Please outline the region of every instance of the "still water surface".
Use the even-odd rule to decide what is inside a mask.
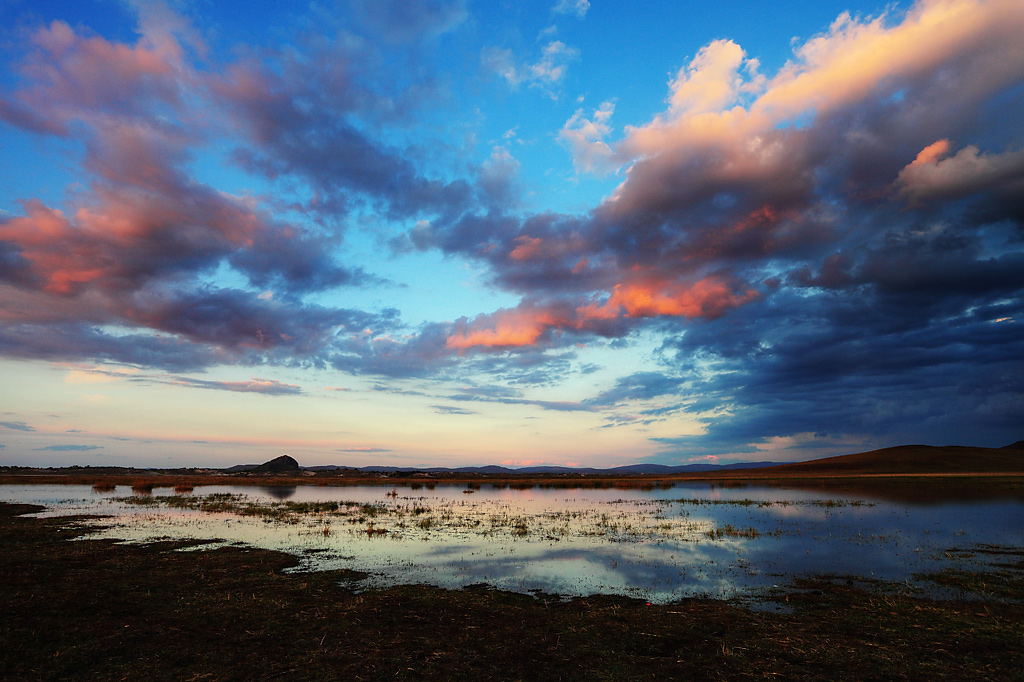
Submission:
[[[822,575],[891,582],[897,589],[945,596],[918,576],[947,568],[984,569],[987,558],[975,550],[991,545],[1024,548],[1024,499],[915,503],[777,487],[721,487],[706,483],[684,483],[650,489],[516,488],[484,484],[473,490],[465,486],[407,487],[380,486],[269,488],[212,485],[181,496],[157,487],[152,496],[135,496],[127,486],[99,493],[87,486],[0,485],[0,500],[47,505],[45,515],[102,514],[100,536],[138,543],[167,538],[193,538],[286,551],[300,558],[300,570],[349,569],[368,572],[367,588],[417,582],[455,588],[481,583],[519,592],[541,591],[565,595],[618,594],[664,602],[688,596],[755,597],[798,578]],[[338,510],[324,511],[307,503],[338,502]]]

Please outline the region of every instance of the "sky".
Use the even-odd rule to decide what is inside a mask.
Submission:
[[[902,444],[1002,446],[1024,438],[1024,12],[1021,0],[612,2],[605,0],[331,0],[249,3],[203,0],[0,0],[0,464],[53,466],[222,467],[290,454],[304,465],[390,466],[690,464],[804,460]]]

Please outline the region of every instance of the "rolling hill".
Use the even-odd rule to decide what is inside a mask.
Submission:
[[[775,475],[835,475],[999,473],[1024,472],[1024,440],[1001,448],[987,448],[964,446],[936,446],[914,445],[897,446],[872,451],[775,466],[758,470],[758,474]]]

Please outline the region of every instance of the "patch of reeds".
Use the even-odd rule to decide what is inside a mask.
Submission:
[[[340,505],[338,501],[324,501],[292,502],[288,501],[276,505],[289,512],[298,514],[319,513],[329,513],[337,511]]]
[[[93,484],[92,488],[94,492],[102,493],[107,492],[111,492],[116,490],[116,485],[110,482],[104,481],[98,481]]]
[[[150,495],[155,487],[154,483],[147,481],[136,481],[131,484],[131,491],[137,495]]]
[[[160,504],[161,501],[149,494],[143,495],[136,495],[129,497],[122,497],[114,498],[114,501],[130,505],[151,507]]]
[[[706,535],[713,540],[718,540],[724,538],[741,538],[756,539],[763,534],[753,527],[742,528],[736,527],[731,524],[726,524],[725,526],[717,527],[707,531]]]
[[[174,486],[174,492],[178,494],[188,494],[193,492],[194,488],[192,485],[184,484],[179,484]]]

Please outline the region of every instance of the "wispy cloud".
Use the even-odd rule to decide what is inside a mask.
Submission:
[[[558,14],[574,14],[580,18],[584,17],[590,8],[590,4],[589,0],[558,0],[552,10]]]
[[[508,405],[522,405],[539,407],[546,410],[564,412],[587,411],[591,409],[588,405],[572,401],[554,401],[534,399],[529,399],[523,396],[522,392],[508,387],[493,386],[489,387],[470,387],[462,388],[456,393],[446,396],[447,400],[493,403]]]
[[[471,415],[478,414],[477,412],[454,406],[439,405],[431,406],[435,413],[447,415]]]
[[[170,383],[186,387],[247,393],[256,393],[274,396],[302,394],[302,388],[296,385],[282,383],[276,380],[254,378],[248,381],[213,381],[182,377],[174,379]]]
[[[36,431],[35,427],[30,426],[24,422],[14,422],[4,421],[0,422],[0,426],[13,430],[29,432]]]
[[[483,67],[501,77],[512,87],[517,87],[523,84],[540,89],[553,97],[557,96],[561,84],[566,76],[569,64],[579,58],[579,51],[558,40],[548,42],[542,47],[539,57],[531,63],[518,59],[511,49],[494,47],[485,48],[480,55]]]

